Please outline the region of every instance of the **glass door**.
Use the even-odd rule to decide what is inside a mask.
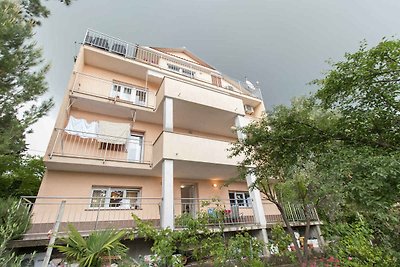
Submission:
[[[197,189],[196,185],[192,184],[184,184],[186,185],[181,185],[181,213],[184,214],[189,214],[193,217],[195,217],[196,213],[196,204],[197,200],[196,197]]]
[[[142,162],[143,160],[143,135],[132,134],[129,139],[127,143],[127,160],[131,162]]]

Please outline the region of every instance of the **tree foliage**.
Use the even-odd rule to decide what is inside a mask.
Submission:
[[[21,263],[24,258],[24,255],[16,255],[13,251],[9,249],[10,242],[15,239],[19,238],[29,227],[30,223],[30,214],[28,210],[24,206],[20,206],[17,200],[10,198],[4,199],[0,202],[0,266],[4,266],[17,267],[21,266]]]
[[[26,147],[25,136],[31,132],[30,126],[46,114],[53,105],[52,99],[43,99],[48,87],[44,78],[50,66],[44,62],[41,51],[33,39],[35,26],[40,25],[41,19],[48,17],[50,13],[40,0],[27,0],[17,1],[5,0],[0,2],[0,133],[0,180],[1,190],[0,197],[25,194],[36,194],[38,187],[37,175],[42,173],[44,166],[38,159],[25,156]],[[34,175],[29,175],[28,167],[33,167]],[[32,185],[31,191],[24,185]],[[70,0],[64,2],[70,4]],[[27,181],[23,181],[25,175]]]
[[[375,47],[369,49],[364,41],[357,52],[346,54],[343,61],[334,63],[323,79],[313,82],[320,87],[314,95],[293,100],[291,106],[277,106],[261,120],[242,129],[248,138],[237,143],[233,148],[233,155],[243,154],[247,157],[242,163],[243,171],[248,166],[255,166],[252,170],[258,178],[254,186],[268,193],[272,184],[274,191],[271,195],[276,200],[291,198],[316,204],[323,218],[329,223],[340,222],[351,223],[361,214],[368,222],[373,232],[374,242],[394,251],[400,244],[395,234],[398,229],[399,218],[393,209],[400,200],[400,108],[400,40],[383,40]]]
[[[127,247],[121,243],[121,239],[126,235],[127,232],[110,230],[98,231],[91,232],[87,238],[82,237],[75,227],[69,224],[69,231],[68,236],[60,239],[61,245],[53,246],[65,255],[67,260],[72,263],[79,263],[79,266],[86,267],[98,267],[103,266],[103,263],[111,263],[113,257],[120,260],[126,256]]]

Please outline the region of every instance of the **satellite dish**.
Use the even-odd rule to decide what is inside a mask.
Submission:
[[[247,78],[245,82],[248,88],[253,91],[257,89],[255,87],[249,80],[248,82]]]

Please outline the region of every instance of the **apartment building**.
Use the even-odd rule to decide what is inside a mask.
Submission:
[[[257,190],[248,191],[248,187],[256,177],[248,176],[246,182],[225,183],[237,174],[237,164],[242,159],[229,157],[229,146],[242,136],[236,129],[260,118],[265,110],[260,89],[249,81],[240,82],[226,76],[184,48],[162,48],[137,45],[88,29],[78,54],[45,156],[47,170],[37,197],[24,197],[24,203],[30,206],[33,214],[32,226],[22,239],[27,243],[48,244],[48,236],[55,231],[65,233],[67,223],[73,223],[83,235],[97,229],[133,227],[132,213],[158,227],[176,229],[185,226],[176,224],[176,218],[183,214],[195,215],[202,211],[210,214],[209,227],[215,227],[212,218],[217,208],[223,208],[225,214],[223,221],[225,231],[248,230],[267,242],[267,229],[281,220],[280,214],[273,204],[265,201]],[[296,226],[304,225],[304,215],[298,205],[291,205],[289,217]],[[313,213],[314,224],[318,224],[318,216]]]

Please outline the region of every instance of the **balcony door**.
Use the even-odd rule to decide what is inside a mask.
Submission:
[[[189,214],[195,217],[196,213],[197,193],[197,186],[194,184],[185,184],[181,185],[181,213],[184,214]]]
[[[114,98],[118,98],[126,101],[131,102],[134,104],[145,106],[146,105],[147,97],[147,92],[144,90],[139,89],[132,87],[124,85],[117,84],[113,84],[113,85],[112,89],[110,93],[110,97]]]
[[[127,160],[131,162],[143,162],[143,151],[144,153],[143,144],[143,135],[137,134],[131,134],[127,143]]]

